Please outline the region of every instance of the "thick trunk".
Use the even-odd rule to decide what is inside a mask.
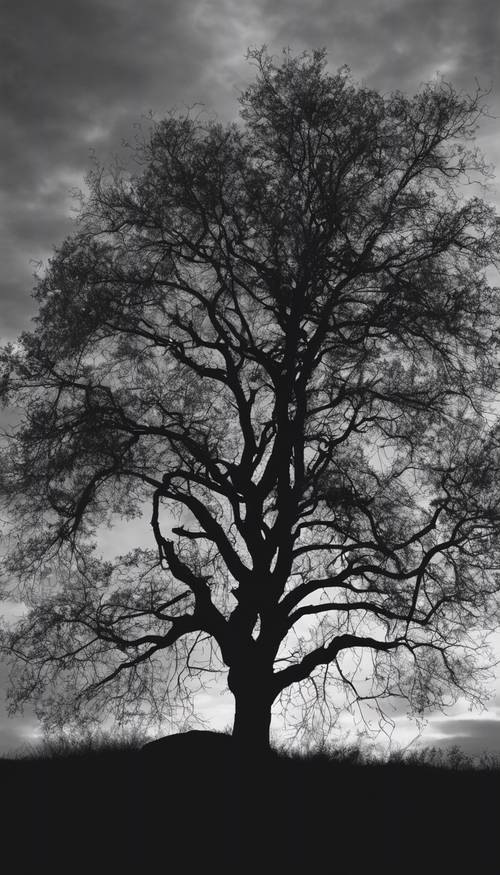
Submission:
[[[269,751],[270,737],[271,710],[273,698],[269,691],[269,687],[261,673],[251,672],[238,672],[230,670],[228,681],[230,689],[235,699],[235,714],[232,734],[234,739],[245,754],[261,754]]]
[[[264,752],[269,751],[271,714],[271,702],[261,695],[253,695],[246,692],[235,695],[235,714],[232,734],[235,740],[243,750],[250,752]]]
[[[233,729],[232,757],[226,785],[228,804],[228,830],[235,848],[246,848],[251,856],[255,849],[248,846],[249,836],[259,835],[259,846],[266,847],[269,841],[266,831],[267,827],[274,819],[269,803],[274,795],[268,790],[270,780],[269,757],[270,751],[269,740],[272,698],[264,695],[265,688],[253,679],[240,677],[238,684],[231,672],[232,690],[235,700],[235,713]],[[249,868],[258,870],[261,859]],[[236,858],[232,863],[231,869],[238,869]]]

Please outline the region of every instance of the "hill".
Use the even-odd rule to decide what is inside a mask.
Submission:
[[[380,762],[362,756],[358,750],[326,751],[304,756],[273,752],[266,760],[245,757],[222,744],[208,757],[173,755],[160,745],[149,752],[124,746],[42,752],[21,758],[1,760],[3,852],[17,872],[111,873],[188,872],[337,873],[422,871],[426,872],[497,871],[500,774],[498,763],[476,767],[458,754],[448,760],[434,752]]]

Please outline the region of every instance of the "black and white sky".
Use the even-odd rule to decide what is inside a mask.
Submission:
[[[479,85],[491,91],[488,101],[491,113],[479,132],[479,145],[489,161],[500,168],[500,8],[495,0],[246,0],[80,0],[2,0],[0,16],[0,344],[13,339],[28,326],[35,309],[31,300],[32,276],[37,263],[45,261],[70,230],[76,205],[71,192],[82,186],[94,152],[104,163],[121,150],[122,140],[134,137],[134,125],[151,111],[159,118],[172,108],[201,103],[225,120],[236,117],[238,93],[255,74],[244,58],[247,48],[266,44],[273,53],[289,46],[293,52],[326,47],[332,69],[349,64],[355,79],[383,91],[399,89],[410,93],[439,73],[467,92]],[[444,720],[431,720],[424,737],[434,742],[458,741],[468,749],[500,749],[500,679],[487,712],[472,718],[463,702]],[[29,713],[15,719],[7,718],[0,699],[0,754],[33,737],[37,723]],[[230,704],[206,696],[205,707],[215,726],[230,722]],[[495,179],[488,197],[500,210],[500,178]],[[402,719],[399,727],[402,741],[409,732]]]

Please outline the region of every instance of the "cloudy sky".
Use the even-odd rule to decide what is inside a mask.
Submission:
[[[326,46],[333,70],[348,63],[356,79],[385,91],[397,88],[411,93],[438,72],[461,88],[471,91],[477,83],[491,91],[489,101],[492,117],[484,122],[478,141],[488,160],[500,167],[500,96],[500,9],[496,0],[287,0],[80,0],[3,0],[0,13],[0,259],[0,343],[13,339],[27,326],[33,313],[31,297],[32,273],[70,229],[75,203],[71,193],[82,185],[94,151],[104,162],[120,150],[122,140],[134,138],[134,124],[151,111],[160,118],[170,108],[201,103],[224,119],[236,116],[238,92],[254,75],[244,58],[247,48],[266,44],[273,53],[288,45],[294,52]],[[462,702],[445,721],[432,719],[424,737],[441,742],[458,741],[469,749],[500,748],[500,688],[498,684],[488,712],[473,719]],[[0,751],[10,749],[33,735],[37,724],[29,714],[14,720],[3,716],[0,705]],[[203,703],[218,725],[225,725],[231,719],[230,706],[219,699]],[[500,207],[500,180],[496,180],[488,197]],[[408,727],[400,723],[402,738]]]

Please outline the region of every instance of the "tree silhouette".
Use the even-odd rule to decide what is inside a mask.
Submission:
[[[2,397],[23,412],[3,453],[2,485],[12,530],[4,571],[30,609],[17,625],[3,631],[3,647],[14,657],[11,707],[33,699],[47,725],[108,716],[162,719],[176,700],[187,707],[196,684],[222,670],[235,700],[234,736],[256,748],[268,745],[271,708],[298,703],[307,722],[317,707],[323,719],[338,713],[337,688],[350,704],[404,697],[414,710],[441,707],[455,695],[481,696],[483,634],[498,624],[499,430],[488,415],[497,382],[498,294],[486,271],[498,261],[499,237],[494,210],[466,188],[488,178],[488,168],[472,144],[484,95],[464,96],[442,80],[426,86],[412,99],[398,92],[385,96],[353,83],[347,70],[329,74],[324,51],[276,60],[255,50],[256,79],[241,96],[241,121],[225,125],[188,112],[153,124],[151,134],[132,148],[135,164],[92,172],[76,230],[55,253],[34,294],[40,308],[33,330],[3,352]],[[105,563],[95,552],[94,535],[103,524],[141,516],[147,502],[151,506],[152,545]]]

